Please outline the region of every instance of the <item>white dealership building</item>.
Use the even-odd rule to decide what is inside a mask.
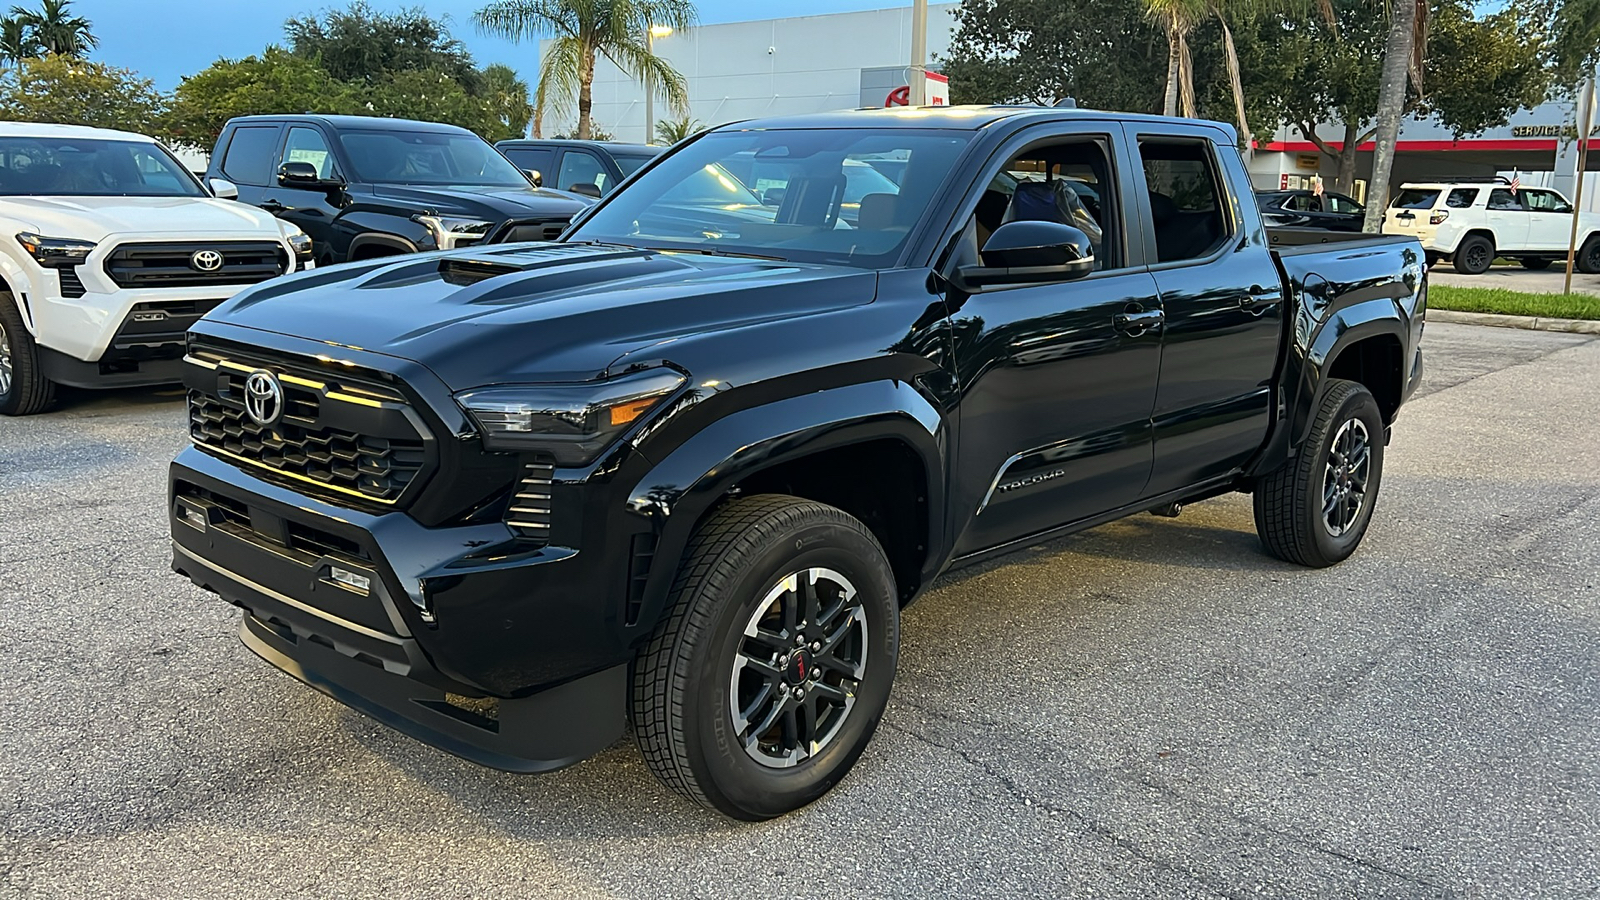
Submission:
[[[899,8],[708,25],[654,39],[654,48],[688,79],[691,117],[708,126],[750,118],[902,103],[912,54],[912,8],[908,2]],[[1405,121],[1398,146],[1395,182],[1519,171],[1525,184],[1553,186],[1571,196],[1577,168],[1573,102],[1552,101],[1518,113],[1507,126],[1458,140],[1436,121]],[[1331,184],[1336,170],[1335,163],[1295,130],[1286,128],[1259,140],[1248,161],[1257,190],[1310,186],[1314,175]],[[644,141],[653,136],[648,126],[644,86],[603,58],[597,62],[593,91],[593,117],[599,128],[622,141]],[[929,6],[927,46],[932,67],[949,50],[955,26],[956,2]],[[1600,210],[1600,194],[1593,169],[1600,166],[1600,155],[1594,156],[1583,206]],[[1371,168],[1370,141],[1360,154],[1357,171],[1364,174]],[[1328,123],[1318,130],[1324,139],[1342,135],[1343,127]],[[656,121],[674,117],[658,98],[652,112]],[[551,134],[569,124],[555,121],[546,126]]]

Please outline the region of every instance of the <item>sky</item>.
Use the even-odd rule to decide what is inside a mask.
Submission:
[[[82,0],[73,0],[71,11],[90,20],[101,45],[90,57],[101,62],[135,70],[165,91],[174,88],[182,76],[199,72],[221,57],[236,58],[259,53],[268,43],[283,43],[283,22],[288,18],[349,5],[341,0]],[[537,46],[516,44],[478,35],[469,18],[482,3],[477,0],[369,0],[369,5],[382,11],[418,6],[431,15],[447,20],[452,34],[466,45],[480,66],[498,61],[513,66],[531,83],[537,75]],[[769,0],[765,3],[746,0],[698,0],[700,19],[705,24],[871,9],[910,5],[910,0]]]

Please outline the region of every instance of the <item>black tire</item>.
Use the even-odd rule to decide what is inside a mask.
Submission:
[[[1457,272],[1470,275],[1481,275],[1489,269],[1495,257],[1495,247],[1493,241],[1482,235],[1468,235],[1458,246],[1453,256],[1453,266]]]
[[[55,385],[43,374],[42,366],[34,339],[24,324],[10,292],[0,291],[0,415],[23,416],[37,413],[49,407],[54,399]]]
[[[1588,237],[1581,246],[1577,254],[1575,262],[1576,268],[1584,274],[1600,274],[1600,233]]]
[[[1529,270],[1536,271],[1540,271],[1548,269],[1552,263],[1551,259],[1535,257],[1525,257],[1520,260],[1522,266]]]
[[[1280,559],[1312,567],[1329,567],[1349,557],[1360,543],[1371,520],[1381,485],[1385,426],[1376,400],[1363,384],[1336,379],[1329,384],[1301,453],[1290,463],[1260,479],[1253,494],[1257,531],[1267,552]],[[1345,473],[1343,463],[1359,456],[1343,441],[1364,435],[1365,461],[1363,478],[1359,461]],[[1352,511],[1350,496],[1359,481],[1360,503]]]
[[[661,781],[687,799],[735,818],[754,821],[776,817],[815,801],[846,775],[866,746],[886,708],[898,656],[899,612],[894,575],[878,541],[862,523],[836,508],[785,495],[758,495],[730,502],[704,523],[692,540],[671,592],[669,613],[634,662],[631,707],[635,736],[648,766]],[[806,631],[806,643],[777,655],[801,629],[787,627],[783,615],[809,608],[839,636],[825,642],[814,621]],[[809,720],[822,740],[815,748],[788,747],[787,725],[802,729]],[[835,575],[849,582],[859,603],[841,603]],[[860,665],[859,680],[845,678],[841,665]],[[772,723],[766,732],[747,725],[754,718]],[[804,581],[806,572],[830,572],[823,580]],[[756,638],[745,635],[757,623],[768,623]],[[780,761],[776,751],[786,750],[799,761]],[[802,602],[807,587],[817,607]],[[786,664],[770,665],[768,650]],[[783,709],[798,709],[792,722]],[[749,712],[742,729],[738,713]],[[776,609],[778,618],[759,618]],[[746,651],[763,656],[758,663]]]

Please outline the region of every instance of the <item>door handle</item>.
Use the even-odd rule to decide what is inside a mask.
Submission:
[[[1271,288],[1256,284],[1251,286],[1247,294],[1238,297],[1238,304],[1240,308],[1258,315],[1281,301],[1281,290],[1275,286]]]
[[[286,210],[285,206],[275,199],[268,198],[259,204],[259,208],[270,213],[276,213]]]
[[[1158,309],[1143,311],[1131,311],[1118,314],[1114,316],[1113,323],[1116,330],[1130,337],[1138,337],[1144,335],[1151,329],[1158,328],[1164,323],[1165,315],[1163,310]]]

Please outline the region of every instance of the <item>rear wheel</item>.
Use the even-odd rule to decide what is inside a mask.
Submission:
[[[32,336],[26,328],[10,293],[0,291],[0,414],[14,416],[30,415],[42,411],[50,405],[54,398],[54,384],[44,376],[36,345]]]
[[[1458,247],[1453,258],[1454,269],[1462,274],[1481,275],[1489,269],[1495,256],[1495,247],[1490,239],[1481,235],[1472,235],[1465,238]]]
[[[1535,257],[1525,257],[1520,260],[1523,267],[1529,270],[1538,271],[1548,269],[1552,263],[1551,259]]]
[[[1254,491],[1254,507],[1257,529],[1266,550],[1277,558],[1313,567],[1327,567],[1348,558],[1360,543],[1371,519],[1382,478],[1384,423],[1375,398],[1363,384],[1337,379],[1327,389],[1301,453],[1290,463],[1262,478]]]
[[[1600,233],[1587,238],[1579,250],[1576,261],[1576,266],[1579,271],[1585,274],[1600,274]]]
[[[780,815],[818,799],[846,774],[869,742],[887,704],[898,655],[898,602],[892,570],[876,538],[862,523],[833,507],[781,495],[759,495],[730,503],[703,525],[692,542],[673,588],[670,613],[634,663],[632,714],[638,744],[650,769],[668,786],[692,801],[739,819],[760,820]]]

